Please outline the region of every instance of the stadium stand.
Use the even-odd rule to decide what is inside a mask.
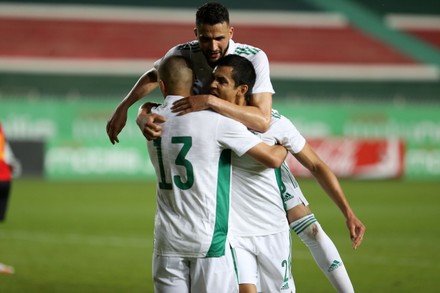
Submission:
[[[274,85],[279,99],[323,99],[347,97],[354,99],[404,99],[408,101],[435,101],[440,93],[440,31],[438,27],[440,8],[431,2],[414,4],[410,1],[369,1],[365,0],[349,1],[336,1],[304,0],[297,1],[222,1],[231,11],[232,22],[236,27],[235,39],[240,42],[253,44],[264,49],[269,54]],[[0,1],[0,32],[3,39],[0,48],[0,97],[41,96],[96,97],[119,98],[124,95],[139,75],[174,44],[192,39],[194,9],[206,1],[162,1],[154,3],[139,0],[121,1],[112,0],[76,1],[20,1],[13,3]],[[151,15],[158,13],[162,16],[161,21]],[[151,40],[158,40],[152,47]]]

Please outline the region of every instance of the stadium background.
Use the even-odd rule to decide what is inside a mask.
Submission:
[[[9,262],[17,267],[16,279],[0,278],[0,292],[34,292],[141,292],[133,285],[146,276],[145,266],[151,259],[143,247],[151,248],[151,238],[143,238],[146,230],[151,234],[154,205],[142,193],[153,194],[153,170],[148,160],[145,144],[134,122],[137,105],[132,107],[127,124],[117,145],[111,145],[105,133],[106,122],[115,107],[142,73],[173,45],[193,39],[194,11],[206,1],[15,1],[0,1],[0,120],[24,169],[13,190],[9,221],[0,227],[0,261]],[[436,292],[438,283],[434,276],[440,260],[435,252],[439,244],[438,217],[440,170],[440,7],[439,1],[356,0],[297,0],[291,1],[220,1],[230,8],[235,41],[259,46],[268,54],[275,91],[274,107],[294,122],[341,178],[356,210],[367,225],[369,238],[359,256],[350,251],[341,217],[330,201],[323,199],[313,181],[300,181],[321,220],[340,250],[361,292],[414,292],[419,282],[425,283],[425,292]],[[321,275],[298,243],[293,255],[304,274]],[[299,289],[304,281],[310,292],[329,292],[327,281],[303,278],[299,271]],[[160,102],[161,95],[156,90],[150,98]],[[142,264],[127,249],[145,258]],[[355,178],[383,179],[379,181],[360,181]],[[59,246],[70,248],[68,257]],[[62,266],[67,272],[64,276],[56,265]],[[118,223],[109,222],[108,218],[118,218]],[[79,273],[90,277],[80,281]],[[308,176],[297,168],[296,174]]]
[[[349,177],[375,177],[371,174],[357,175],[359,149],[366,148],[368,152],[377,154],[370,167],[374,174],[385,168],[384,177],[404,177],[410,179],[440,179],[440,117],[439,112],[440,82],[440,53],[439,6],[435,1],[414,5],[409,1],[347,1],[313,1],[239,2],[225,1],[231,10],[232,24],[236,26],[235,39],[240,42],[252,44],[266,51],[271,62],[271,71],[276,92],[273,105],[293,121],[306,137],[328,144],[325,138],[402,140],[404,146],[403,155],[390,159],[390,153],[400,152],[395,143],[386,142],[372,150],[363,142],[331,144],[341,161],[346,160],[349,170],[341,170],[340,174]],[[53,1],[26,3],[15,1],[13,5],[1,2],[0,89],[2,107],[0,113],[6,132],[23,160],[24,174],[40,174],[48,178],[152,178],[153,174],[140,136],[133,122],[136,105],[132,110],[128,125],[121,136],[121,143],[114,148],[109,144],[104,131],[106,121],[119,100],[124,97],[141,73],[174,44],[193,39],[194,9],[204,1],[164,1],[154,4],[144,1],[119,1]],[[161,97],[156,90],[153,98],[160,101]]]

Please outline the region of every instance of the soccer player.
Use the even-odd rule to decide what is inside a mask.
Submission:
[[[228,230],[231,172],[231,149],[238,157],[247,154],[270,168],[280,167],[287,153],[286,149],[279,145],[269,146],[252,133],[242,124],[212,111],[200,111],[181,116],[171,112],[170,108],[173,102],[187,96],[192,92],[193,74],[189,60],[182,56],[171,56],[162,60],[158,72],[160,89],[165,98],[163,105],[150,110],[165,117],[167,121],[163,125],[161,138],[148,142],[148,151],[156,172],[157,182],[157,203],[154,234],[153,277],[156,292],[237,292],[238,288],[232,258],[227,240]],[[143,123],[139,118],[138,123],[142,129]]]
[[[181,114],[208,108],[245,124],[248,128],[263,132],[267,131],[271,118],[273,89],[270,79],[269,66],[266,54],[261,50],[249,45],[236,43],[232,40],[234,29],[230,24],[228,10],[219,3],[208,3],[197,9],[195,33],[197,40],[176,46],[165,55],[183,55],[189,57],[193,61],[196,78],[195,92],[203,95],[190,96],[179,100],[172,109]],[[250,99],[247,106],[238,106],[219,99],[212,95],[208,95],[206,91],[209,87],[212,70],[220,59],[229,54],[237,54],[247,58],[254,66],[256,73],[256,82],[252,90]],[[117,136],[125,125],[127,117],[127,111],[130,106],[157,87],[157,67],[160,63],[160,59],[152,69],[148,71],[141,77],[133,88],[118,106],[107,124],[107,133],[112,143],[119,142]],[[346,218],[346,223],[355,249],[362,242],[363,226],[351,210],[339,185],[338,181],[330,178],[324,166],[315,162],[308,167],[317,168],[313,173],[329,195],[338,205]],[[155,139],[161,136],[161,125],[153,122],[163,122],[164,118],[154,113],[145,117],[143,132],[146,139]],[[294,209],[288,216],[292,221],[299,220],[309,214],[306,207]],[[334,255],[326,253],[327,249],[334,250],[328,242],[324,246],[320,244],[315,246],[309,243],[309,247],[316,258],[317,251],[324,255]],[[335,274],[336,270],[326,271],[330,270],[324,262],[320,262],[321,269],[329,274]],[[350,283],[348,278],[336,278],[335,282]],[[297,233],[304,235],[307,230],[297,230]],[[318,237],[317,241],[323,239]]]
[[[179,100],[175,105],[174,111],[185,113],[194,110],[210,109],[241,122],[251,129],[263,132],[268,129],[271,113],[273,88],[270,79],[269,65],[267,56],[263,50],[249,45],[237,43],[232,40],[234,29],[230,24],[228,9],[219,3],[206,3],[196,11],[196,26],[194,30],[197,40],[178,45],[170,49],[165,56],[176,55],[186,56],[192,60],[196,77],[194,92],[198,95]],[[247,106],[238,106],[224,101],[208,94],[212,71],[219,59],[228,54],[238,54],[244,56],[250,60],[256,69],[257,79],[252,92],[252,97]],[[106,130],[111,143],[119,142],[118,135],[125,125],[127,118],[127,112],[129,107],[156,88],[158,84],[157,79],[157,68],[160,63],[159,59],[152,69],[143,74],[128,94],[117,107],[108,122]],[[146,124],[145,133],[150,139],[159,137],[161,125],[152,123],[156,121],[163,122],[163,117],[154,114],[149,116]]]
[[[232,156],[232,187],[230,239],[233,248],[238,280],[241,293],[256,292],[258,279],[260,292],[295,292],[295,287],[291,272],[291,250],[290,231],[277,180],[278,170],[267,168],[258,162],[244,157]],[[250,96],[248,90],[252,88],[255,78],[255,72],[251,63],[246,59],[234,54],[230,54],[221,59],[213,73],[213,81],[211,85],[211,94],[237,105],[245,105],[247,100]],[[266,143],[273,145],[276,141],[266,139]],[[265,138],[265,133],[260,136]]]
[[[259,277],[262,292],[289,292],[293,289],[290,272],[290,242],[283,204],[282,197],[288,211],[288,217],[293,229],[309,248],[319,265],[338,292],[354,292],[352,285],[338,252],[335,246],[323,230],[308,207],[308,203],[286,165],[277,170],[269,169],[244,157],[240,158],[233,157],[233,185],[231,219],[231,243],[234,248],[240,285],[240,292],[255,292]],[[258,135],[267,143],[273,144],[279,141],[306,167],[311,171],[348,218],[355,223],[355,234],[359,234],[361,242],[365,228],[352,211],[341,189],[337,179],[325,163],[321,161],[295,127],[289,120],[273,111],[271,124],[268,131]],[[211,93],[230,102],[242,105],[246,103],[242,90],[245,76],[253,69],[252,64],[244,58],[236,55],[229,55],[220,60],[213,74],[214,79],[211,85]],[[247,87],[253,87],[251,81]]]
[[[11,149],[7,142],[6,137],[3,131],[1,123],[0,124],[0,222],[5,221],[7,208],[10,193],[12,177],[12,172],[13,168],[15,159]],[[14,272],[13,267],[0,263],[0,274],[13,274]]]

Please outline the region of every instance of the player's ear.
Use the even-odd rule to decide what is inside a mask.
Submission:
[[[244,95],[248,92],[249,88],[248,85],[245,84],[243,85],[240,86],[243,96]]]
[[[240,99],[243,99],[242,102],[245,102],[245,98],[246,94],[247,93],[249,88],[248,85],[241,85],[238,88],[237,95],[237,97],[238,95]]]
[[[232,38],[233,37],[234,27],[230,26],[229,30],[230,38]]]
[[[159,81],[159,85],[160,89],[164,96],[165,94],[166,96],[166,87],[164,82],[162,81],[164,80],[159,80],[158,83]]]
[[[196,39],[198,38],[197,27],[195,27],[194,30],[194,32]]]

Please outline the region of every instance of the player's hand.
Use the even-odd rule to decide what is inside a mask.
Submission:
[[[162,126],[159,124],[166,122],[165,118],[163,116],[153,113],[141,113],[143,114],[138,114],[136,121],[140,129],[144,136],[147,140],[154,140],[160,137],[162,133]]]
[[[107,134],[112,144],[115,144],[115,142],[119,143],[118,136],[119,133],[121,132],[125,125],[127,120],[127,111],[120,108],[117,108],[113,113],[111,117],[107,122],[106,128]]]
[[[183,98],[173,103],[173,106],[171,107],[171,111],[177,113],[179,114],[177,115],[183,115],[192,112],[204,110],[209,108],[209,103],[210,95],[198,95],[194,96],[191,96]]]
[[[363,237],[365,233],[366,229],[365,225],[355,216],[353,216],[347,219],[347,226],[350,232],[350,236],[352,241],[352,245],[353,249],[357,249],[361,244],[363,240]]]

